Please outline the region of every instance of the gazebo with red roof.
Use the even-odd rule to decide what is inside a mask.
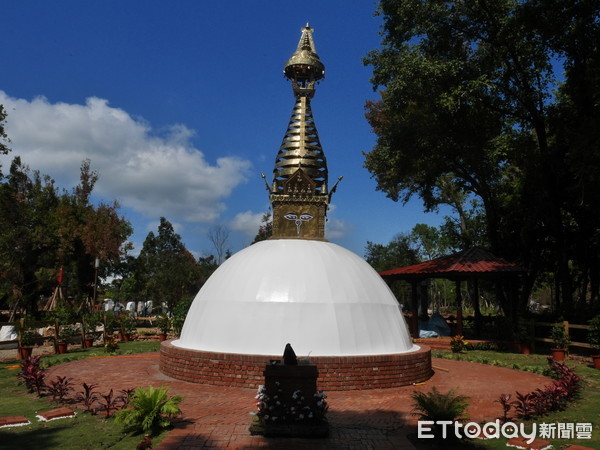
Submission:
[[[405,280],[410,282],[412,286],[412,300],[411,305],[412,315],[411,332],[414,337],[418,337],[417,281],[431,278],[444,278],[456,281],[457,330],[457,335],[463,335],[463,329],[461,282],[470,279],[477,280],[482,278],[495,280],[515,278],[524,273],[523,269],[517,264],[496,256],[489,252],[480,248],[474,247],[467,250],[410,266],[401,267],[380,272],[381,276],[388,282],[396,280]],[[478,294],[476,292],[474,304],[475,320],[477,329],[480,329],[481,316],[479,308]],[[477,282],[474,287],[477,291]]]

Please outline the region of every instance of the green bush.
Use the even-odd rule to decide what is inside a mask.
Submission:
[[[589,327],[587,335],[588,342],[592,348],[595,355],[600,354],[600,315],[596,315],[593,319],[589,321]]]
[[[158,429],[170,426],[170,418],[180,414],[179,404],[183,398],[179,396],[167,397],[169,387],[159,387],[156,389],[150,385],[148,388],[138,387],[134,393],[129,403],[129,408],[119,411],[115,414],[116,421],[137,432],[157,431]]]
[[[554,348],[559,349],[567,349],[570,343],[570,339],[563,322],[559,322],[554,324],[551,330],[551,340],[552,338]]]
[[[156,324],[157,326],[160,330],[160,332],[165,334],[169,333],[169,332],[171,328],[171,320],[169,316],[165,314],[161,314],[163,315],[158,316],[156,320]]]
[[[420,420],[440,421],[450,421],[454,422],[464,419],[463,415],[468,406],[468,397],[461,395],[455,395],[456,389],[453,389],[444,394],[438,391],[434,385],[431,392],[426,393],[417,391],[412,393],[413,402],[413,414],[419,417]]]

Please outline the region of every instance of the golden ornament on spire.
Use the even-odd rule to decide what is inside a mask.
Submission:
[[[273,211],[273,238],[299,238],[325,240],[325,219],[331,194],[328,190],[328,172],[325,158],[314,121],[310,104],[315,92],[315,83],[324,78],[325,68],[317,55],[312,35],[313,31],[308,24],[303,29],[297,49],[284,66],[284,74],[291,82],[296,101],[288,127],[275,161],[273,184],[269,190]]]

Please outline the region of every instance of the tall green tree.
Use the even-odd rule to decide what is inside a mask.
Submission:
[[[18,156],[12,162],[8,173],[0,185],[0,227],[3,231],[0,235],[0,292],[10,307],[17,303],[23,306],[33,306],[35,299],[51,290],[57,264],[56,257],[58,238],[53,218],[58,202],[58,196],[52,180],[48,178],[42,178],[38,172],[31,173]]]
[[[5,131],[4,127],[6,120],[7,115],[5,110],[2,104],[0,104],[0,154],[5,154],[9,153],[10,149],[8,146],[8,144],[10,141]],[[2,173],[0,170],[0,178],[2,177]]]
[[[4,231],[0,235],[0,292],[10,305],[17,303],[28,309],[35,309],[37,299],[51,293],[60,267],[64,267],[64,285],[68,287],[68,295],[80,300],[90,295],[94,281],[94,260],[99,257],[104,263],[101,275],[110,275],[113,267],[127,251],[127,239],[132,230],[128,222],[118,215],[118,205],[90,204],[90,196],[97,174],[92,174],[88,162],[82,163],[81,182],[72,192],[64,191],[59,193],[52,179],[28,168],[16,156],[11,165],[9,173],[0,183],[0,226]]]
[[[142,249],[135,265],[133,284],[137,285],[140,300],[153,300],[156,306],[165,301],[171,311],[181,299],[197,293],[202,281],[200,266],[195,260],[192,254],[187,250],[170,222],[166,218],[161,217],[157,235],[150,231],[145,240]]]
[[[365,251],[365,259],[375,270],[379,272],[390,269],[414,264],[419,262],[418,254],[411,244],[411,239],[409,235],[400,233],[393,238],[388,244],[379,244],[368,241]]]
[[[370,52],[365,61],[374,67],[372,82],[380,90],[381,100],[367,103],[367,117],[378,137],[375,148],[366,155],[366,167],[377,180],[378,188],[394,200],[407,201],[413,195],[421,196],[426,209],[431,210],[444,203],[457,207],[450,200],[458,195],[480,201],[487,242],[494,253],[521,262],[528,270],[519,302],[504,307],[512,310],[523,309],[536,277],[543,272],[553,272],[561,296],[556,299],[559,307],[571,305],[576,283],[576,272],[587,272],[592,300],[598,302],[598,235],[598,216],[589,213],[599,208],[598,197],[598,127],[578,126],[583,117],[597,118],[599,107],[598,58],[600,33],[598,1],[516,0],[447,2],[438,0],[380,0],[379,11],[384,20],[382,48]],[[576,251],[577,244],[588,241],[592,248],[584,254]]]
[[[273,226],[271,209],[264,213],[261,219],[261,224],[255,237],[251,244],[265,240],[272,236],[272,230]]]

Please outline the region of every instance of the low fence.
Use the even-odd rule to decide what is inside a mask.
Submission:
[[[538,329],[541,328],[547,329],[552,327],[557,323],[545,322],[541,322],[532,320],[527,322],[527,327],[528,325],[530,335],[534,343],[539,342],[552,344],[553,340],[547,337],[539,337]],[[588,349],[592,346],[586,342],[581,342],[573,340],[572,335],[572,330],[583,330],[587,331],[589,329],[589,325],[573,324],[563,320],[564,327],[567,334],[571,340],[569,347],[578,347]],[[548,336],[550,332],[544,332],[542,336]]]

